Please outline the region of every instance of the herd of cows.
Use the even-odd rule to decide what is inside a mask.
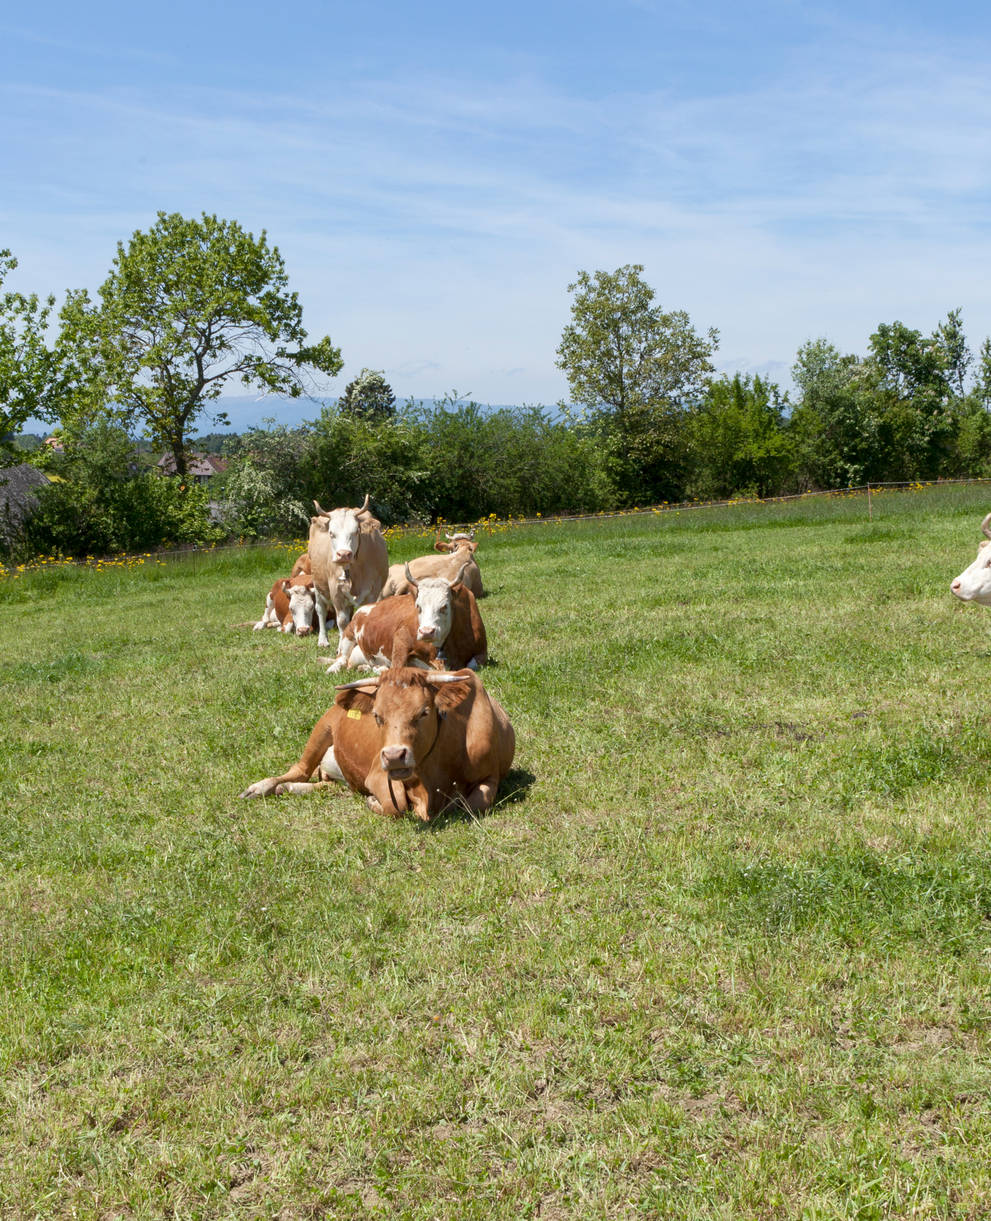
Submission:
[[[455,801],[472,811],[484,811],[494,803],[499,783],[511,767],[515,746],[514,730],[503,708],[486,691],[475,671],[487,658],[486,634],[476,602],[483,592],[473,535],[455,534],[435,543],[435,553],[390,568],[386,543],[366,497],[361,508],[320,509],[311,520],[308,551],[297,560],[290,577],[274,582],[256,629],[271,627],[305,636],[318,627],[320,645],[328,646],[327,623],[334,622],[340,634],[336,656],[327,659],[329,672],[367,666],[376,674],[338,687],[334,703],[317,722],[298,761],[279,777],[268,777],[249,786],[241,797],[308,792],[340,780],[365,797],[372,811],[397,816],[409,811],[424,821]],[[951,584],[951,592],[959,599],[991,606],[991,512],[984,518],[977,558]]]
[[[475,670],[487,659],[487,640],[477,603],[483,592],[473,535],[456,534],[434,544],[438,553],[389,567],[387,545],[366,498],[361,508],[317,509],[311,520],[307,553],[298,558],[289,577],[274,582],[255,630],[271,627],[301,635],[313,633],[315,619],[319,645],[328,646],[327,626],[332,620],[339,632],[337,653],[328,659],[328,673],[363,666],[377,673],[339,687],[333,704],[317,722],[298,761],[282,775],[259,780],[240,793],[244,798],[308,792],[340,780],[365,797],[372,811],[397,816],[409,811],[424,821],[455,801],[478,813],[493,805],[499,784],[509,770],[515,750],[514,730],[504,710],[486,691]]]

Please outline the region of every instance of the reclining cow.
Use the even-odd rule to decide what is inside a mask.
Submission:
[[[406,574],[407,568],[416,582],[426,578],[442,577],[452,582],[459,580],[463,582],[476,598],[481,598],[484,594],[479,566],[473,557],[478,545],[465,536],[460,536],[461,542],[443,555],[423,555],[410,560],[407,565],[396,564],[389,567],[387,579],[382,589],[381,598],[413,592],[413,588]]]
[[[445,668],[452,670],[467,668],[476,669],[487,661],[487,638],[474,596],[456,576],[454,580],[437,577],[414,581],[407,565],[406,579],[413,592],[389,597],[370,606],[359,608],[341,634],[338,652],[327,672],[336,672],[348,667],[388,665],[398,634],[404,631],[413,639],[434,645]]]
[[[380,523],[369,511],[368,495],[359,509],[340,508],[325,512],[315,500],[317,515],[311,518],[308,552],[314,582],[320,646],[328,646],[327,617],[331,607],[339,630],[344,630],[357,607],[377,601],[388,572],[388,557],[386,544],[380,530]]]
[[[282,775],[257,781],[239,795],[244,798],[310,792],[338,779],[365,797],[372,811],[397,816],[409,810],[424,821],[457,800],[473,811],[485,811],[494,803],[499,783],[508,773],[515,751],[514,729],[501,705],[485,691],[480,679],[470,670],[440,673],[411,668],[408,664],[413,643],[405,631],[398,636],[387,672],[339,688],[334,703],[313,728],[301,758]]]
[[[973,601],[985,605],[991,605],[991,531],[988,526],[991,521],[991,512],[981,522],[981,529],[985,536],[985,540],[979,543],[977,557],[951,584],[951,592],[962,601]]]
[[[302,636],[312,633],[315,610],[313,579],[310,573],[276,580],[267,596],[263,617],[253,625],[254,630],[276,628],[283,632]]]

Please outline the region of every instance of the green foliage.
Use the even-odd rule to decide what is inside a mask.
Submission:
[[[757,377],[736,375],[731,379],[725,376],[711,383],[702,404],[690,421],[693,456],[693,493],[705,499],[744,495],[764,497],[779,492],[788,483],[793,467],[793,445],[784,425],[783,412],[785,403],[777,387]]]
[[[306,503],[301,484],[301,468],[311,440],[309,431],[301,428],[290,429],[267,420],[267,427],[254,428],[229,442],[230,460],[224,481],[221,498],[221,512],[226,526],[235,535],[257,537],[298,534],[306,530],[311,512]]]
[[[414,520],[423,516],[428,498],[426,483],[429,472],[425,460],[425,437],[417,420],[405,414],[379,423],[360,415],[344,412],[334,406],[326,406],[315,422],[300,464],[300,485],[307,503],[317,498],[326,509],[336,505],[360,505],[367,493],[371,496],[377,514],[386,522]]]
[[[131,440],[119,426],[99,422],[82,430],[79,435],[67,440],[66,453],[47,460],[54,481],[38,491],[39,508],[26,524],[24,546],[27,554],[104,555],[116,552],[148,549],[163,544],[197,544],[219,539],[223,531],[210,523],[207,490],[145,469],[135,457]]]
[[[567,376],[572,402],[583,409],[586,430],[601,441],[619,502],[629,504],[678,498],[688,476],[686,418],[701,396],[713,369],[711,358],[718,344],[718,333],[714,328],[699,336],[685,311],[666,312],[653,304],[654,292],[642,278],[643,265],[633,264],[608,272],[580,273],[568,291],[574,294],[570,323],[565,326],[557,352],[557,365]]]
[[[149,233],[135,231],[127,247],[120,243],[111,274],[99,290],[100,304],[93,304],[85,292],[71,296],[62,312],[63,344],[78,350],[76,410],[105,410],[109,402],[124,422],[137,424],[172,453],[178,473],[185,473],[187,436],[192,425],[232,380],[269,392],[297,396],[303,392],[308,368],[333,376],[342,368],[340,354],[327,337],[308,345],[297,295],[290,291],[282,257],[263,232],[257,240],[234,222],[204,214],[199,221],[161,212]]]
[[[339,410],[374,421],[380,422],[394,416],[396,400],[394,392],[385,378],[384,372],[363,368],[358,376],[347,385],[337,404]]]
[[[0,466],[21,460],[14,448],[14,435],[29,417],[49,417],[53,409],[52,400],[57,381],[58,360],[46,340],[46,331],[55,300],[52,296],[40,301],[36,294],[26,295],[16,291],[7,291],[0,295]],[[0,286],[18,263],[10,251],[3,248],[0,252]]]
[[[451,520],[475,520],[492,512],[501,517],[603,507],[612,500],[599,450],[590,439],[580,437],[563,422],[551,420],[540,407],[526,407],[487,412],[476,402],[462,403],[453,394],[423,413],[423,426],[429,442],[429,517]]]

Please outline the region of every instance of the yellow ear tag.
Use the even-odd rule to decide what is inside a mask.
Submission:
[[[347,717],[350,719],[361,719],[362,715],[361,711],[356,709],[349,709],[347,712]]]

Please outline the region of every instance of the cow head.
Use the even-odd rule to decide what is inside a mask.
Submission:
[[[414,645],[407,631],[401,631],[397,636],[389,669],[378,677],[343,685],[338,690],[361,690],[374,697],[372,715],[379,732],[379,765],[392,781],[407,782],[416,775],[422,762],[434,747],[448,706],[457,703],[460,697],[447,685],[470,682],[470,675],[413,669],[408,664]]]
[[[443,577],[423,578],[418,582],[413,578],[408,563],[405,567],[405,576],[414,591],[417,615],[417,640],[429,641],[441,650],[451,630],[454,610],[453,589],[463,578],[466,565],[462,566],[455,580],[449,581]]]
[[[951,584],[951,592],[963,601],[973,601],[985,605],[991,605],[991,531],[988,527],[991,520],[991,512],[982,520],[981,529],[987,538],[979,544],[977,557]]]
[[[295,635],[302,636],[312,633],[315,610],[315,597],[311,578],[307,581],[298,581],[290,578],[283,581],[283,592],[287,595]]]
[[[469,533],[459,532],[452,534],[445,532],[445,541],[440,541],[439,535],[435,537],[434,549],[441,552],[453,552],[462,548],[468,548],[472,555],[479,545],[474,541],[475,529]]]
[[[331,560],[337,564],[346,565],[354,559],[358,552],[362,525],[374,520],[369,510],[369,496],[366,495],[364,503],[359,509],[338,508],[328,512],[322,509],[315,499],[314,503],[318,516],[310,520],[312,524],[326,531],[331,541]]]

